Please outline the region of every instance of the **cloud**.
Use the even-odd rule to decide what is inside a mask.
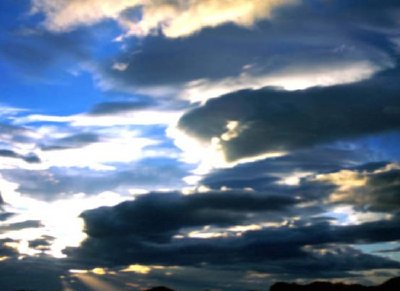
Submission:
[[[90,25],[98,22],[104,19],[111,18],[117,18],[122,11],[130,7],[138,5],[142,1],[130,0],[119,1],[117,4],[113,1],[101,1],[97,0],[87,1],[69,1],[59,0],[55,1],[43,0],[32,0],[32,13],[37,13],[42,12],[46,15],[45,25],[49,30],[58,31],[67,30],[80,25]]]
[[[0,283],[0,287],[5,290],[32,290],[30,289],[38,290],[42,289],[55,290],[62,290],[63,288],[61,283],[60,276],[65,275],[66,271],[60,264],[51,259],[43,258],[25,258],[20,260],[14,259],[3,261],[0,265],[0,271],[2,275],[2,279]]]
[[[147,108],[151,105],[149,102],[141,101],[143,102],[137,101],[139,102],[106,102],[100,103],[95,105],[91,111],[88,113],[91,115],[110,115],[123,113],[131,111],[140,110]]]
[[[4,144],[17,144],[15,145],[27,144],[31,143],[34,138],[38,136],[37,132],[27,127],[15,125],[10,124],[0,123],[0,131],[1,143]]]
[[[43,251],[50,250],[51,242],[56,238],[49,236],[43,236],[40,238],[29,241],[29,247],[32,248]]]
[[[15,152],[11,150],[0,149],[0,156],[3,157],[12,158],[21,159],[28,163],[39,163],[40,161],[40,160],[36,155],[32,153],[26,156],[20,155]]]
[[[114,208],[101,208],[81,214],[85,221],[88,235],[98,238],[121,235],[128,236],[139,241],[159,242],[168,241],[182,229],[210,225],[219,226],[234,225],[246,220],[246,213],[259,212],[279,212],[297,203],[295,199],[283,196],[265,196],[249,193],[228,192],[224,193],[208,193],[184,196],[176,193],[154,193],[137,197],[133,202],[125,202]],[[185,217],[184,221],[180,217]]]
[[[315,33],[310,26],[301,31],[295,22],[290,26],[281,29],[280,25],[272,26],[267,23],[260,23],[257,30],[247,30],[230,26],[225,26],[212,30],[208,30],[188,39],[175,41],[159,37],[147,37],[140,46],[136,42],[128,43],[128,49],[115,57],[121,62],[130,64],[123,72],[112,69],[113,59],[101,65],[92,66],[89,70],[94,74],[100,87],[119,91],[137,92],[148,95],[169,96],[186,100],[203,102],[228,92],[248,88],[261,88],[268,85],[279,86],[289,89],[302,89],[317,85],[326,86],[335,84],[355,82],[369,77],[378,71],[392,65],[392,61],[382,47],[373,47],[369,44],[361,42],[356,45],[341,32],[329,27],[325,31],[321,31],[318,41],[309,41]],[[343,49],[338,48],[338,38],[345,44]],[[282,30],[281,34],[276,34],[276,30]],[[293,38],[293,33],[299,36]],[[280,49],[285,44],[285,50]]]
[[[262,1],[256,0],[250,1],[236,0],[232,1],[196,0],[188,2],[182,1],[144,0],[126,0],[117,2],[93,0],[87,1],[69,1],[59,0],[55,1],[43,0],[32,0],[32,13],[44,13],[46,18],[44,24],[51,31],[63,31],[70,30],[82,25],[91,25],[107,19],[116,20],[126,31],[126,35],[147,35],[161,30],[168,37],[174,38],[190,35],[206,27],[213,27],[230,22],[243,26],[251,27],[258,20],[269,18],[273,9],[282,5],[293,4],[294,0],[274,0]],[[136,13],[123,13],[132,9]]]
[[[400,247],[395,247],[397,248],[387,249],[376,251],[378,253],[393,253],[400,252]]]
[[[363,164],[369,160],[373,160],[373,155],[369,150],[361,149],[356,150],[337,147],[331,145],[328,147],[314,147],[311,149],[296,151],[285,156],[256,161],[237,165],[231,168],[215,169],[202,178],[202,180],[198,183],[214,189],[219,189],[223,187],[236,189],[251,188],[257,191],[261,191],[275,189],[272,191],[283,191],[278,189],[287,181],[291,181],[291,186],[301,185],[304,186],[305,182],[305,177],[312,177],[317,174],[327,173],[336,171],[337,169],[354,167],[355,164]],[[290,191],[288,188],[284,191]]]
[[[374,0],[368,5],[357,3],[349,4],[354,14],[348,15],[346,8],[337,1],[333,1],[321,3],[304,1],[298,1],[299,5],[289,6],[276,12],[272,20],[260,21],[251,29],[236,26],[228,23],[212,29],[205,29],[190,37],[177,40],[155,35],[148,36],[139,43],[134,39],[124,41],[124,48],[119,55],[115,55],[103,64],[93,64],[89,69],[102,89],[139,93],[156,96],[165,96],[198,102],[202,102],[226,93],[248,88],[257,89],[267,86],[279,86],[289,90],[303,89],[315,86],[326,86],[355,82],[369,78],[380,71],[393,66],[397,48],[394,42],[396,35],[392,33],[399,25],[394,21],[385,22],[384,19],[391,19],[392,12],[399,9],[398,5],[391,3],[376,6]],[[125,65],[123,70],[114,70],[116,63]],[[375,13],[374,21],[369,22],[371,13]]]
[[[334,203],[345,204],[350,205],[360,211],[368,211],[390,213],[397,213],[400,208],[400,201],[398,195],[400,188],[399,177],[400,179],[400,166],[396,163],[389,163],[370,169],[361,167],[359,168],[344,170],[336,172],[318,175],[315,180],[325,183],[330,183],[338,187],[330,196],[330,201]]]
[[[163,110],[159,108],[147,108],[143,110],[120,110],[111,114],[93,114],[92,112],[65,116],[34,114],[32,114],[20,117],[15,119],[15,124],[30,124],[42,122],[61,123],[69,124],[74,127],[107,127],[123,125],[165,125],[174,124],[176,121],[182,114],[182,110],[171,109]]]
[[[98,134],[92,133],[83,132],[83,133],[74,134],[69,136],[57,139],[53,139],[51,142],[51,145],[46,145],[42,146],[43,151],[44,150],[57,150],[73,148],[78,148],[86,146],[95,143],[100,142],[100,137]]]
[[[58,199],[72,196],[76,194],[83,193],[87,195],[97,195],[102,192],[111,191],[120,193],[122,195],[129,195],[139,189],[158,190],[167,188],[171,189],[175,189],[183,186],[184,184],[181,179],[187,174],[187,169],[185,165],[180,164],[173,159],[167,158],[156,157],[152,158],[144,158],[139,161],[133,162],[129,164],[121,164],[115,165],[118,169],[111,171],[94,171],[82,168],[71,167],[68,169],[64,168],[52,167],[48,169],[32,171],[21,169],[16,169],[4,170],[2,173],[3,177],[8,181],[16,183],[18,192],[21,192],[25,196],[47,201],[53,201]]]
[[[180,196],[176,194],[151,194],[140,197],[134,201],[126,202],[111,208],[99,208],[81,214],[85,221],[88,238],[80,248],[69,248],[66,252],[72,257],[89,258],[95,263],[110,266],[121,264],[159,264],[184,266],[215,265],[245,266],[272,273],[279,273],[283,271],[300,276],[313,276],[321,270],[329,277],[330,272],[343,275],[348,271],[365,270],[376,268],[396,268],[400,263],[361,253],[346,245],[350,244],[382,242],[399,240],[400,234],[398,218],[347,226],[335,226],[325,221],[308,224],[281,225],[242,232],[238,235],[224,236],[210,236],[201,238],[177,237],[177,233],[183,234],[197,228],[210,227],[209,232],[213,231],[212,226],[218,225],[226,228],[246,219],[251,214],[259,214],[276,210],[284,214],[286,208],[297,207],[296,203],[282,200],[277,197],[249,193],[222,192]],[[273,204],[267,201],[274,198]],[[185,220],[180,219],[184,214]]]
[[[36,139],[39,138],[40,134],[34,130],[28,127],[15,125],[4,123],[0,123],[0,148],[0,155],[2,158],[0,164],[0,169],[7,169],[19,167],[24,168],[35,168],[40,167],[42,161],[37,152],[35,144]]]
[[[0,258],[6,257],[8,258],[12,257],[16,257],[18,255],[16,250],[14,248],[10,247],[10,244],[8,244],[13,242],[13,240],[9,239],[0,239]]]
[[[244,90],[222,96],[216,99],[209,100],[206,104],[186,113],[179,121],[179,129],[189,136],[197,139],[210,147],[212,145],[225,156],[226,160],[231,162],[251,157],[255,157],[270,153],[284,152],[307,148],[324,143],[361,137],[371,134],[376,134],[398,129],[400,125],[400,115],[393,109],[400,108],[400,103],[397,97],[399,89],[394,80],[397,70],[382,73],[372,80],[346,85],[340,85],[323,88],[312,88],[307,90],[290,92],[268,88],[257,90]],[[232,121],[238,122],[239,133],[237,137],[227,140],[222,137],[227,130],[227,124]]]
[[[0,231],[5,232],[12,231],[16,231],[28,228],[38,228],[43,226],[40,221],[34,220],[30,220],[26,221],[9,224],[7,224],[0,226]]]

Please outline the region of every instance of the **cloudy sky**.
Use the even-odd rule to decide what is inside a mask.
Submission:
[[[1,0],[0,9],[0,289],[79,290],[140,290],[151,286],[164,285],[181,290],[265,290],[276,281],[306,282],[319,279],[376,284],[400,273],[400,4],[397,0],[19,0]]]

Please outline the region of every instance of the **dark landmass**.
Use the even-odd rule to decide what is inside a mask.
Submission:
[[[148,289],[144,290],[146,291],[173,291],[175,290],[162,286],[157,286],[159,287],[155,287]]]
[[[280,282],[275,284],[271,286],[270,291],[400,291],[400,277],[396,277],[391,279],[380,285],[367,287],[359,284],[352,284],[348,285],[341,283],[318,282],[314,282],[310,284],[306,285],[301,285],[294,283],[286,283]]]

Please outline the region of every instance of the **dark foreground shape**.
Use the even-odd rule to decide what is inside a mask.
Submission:
[[[378,286],[368,287],[363,286],[358,284],[354,284],[348,285],[340,283],[319,282],[315,282],[307,285],[300,285],[293,283],[284,283],[280,282],[275,284],[271,286],[270,291],[400,291],[400,277],[396,277],[398,278],[393,278]]]
[[[171,289],[166,287],[160,286],[156,287],[154,287],[150,289],[144,290],[147,291],[175,291]]]

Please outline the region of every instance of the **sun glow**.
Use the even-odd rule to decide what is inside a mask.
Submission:
[[[22,255],[35,256],[43,253],[55,257],[60,258],[67,257],[62,251],[67,247],[78,247],[86,237],[83,220],[79,217],[82,212],[89,209],[104,206],[113,206],[128,199],[112,192],[105,192],[95,196],[87,196],[81,192],[74,195],[69,199],[64,199],[51,202],[41,201],[22,195],[16,191],[16,184],[8,183],[3,180],[2,184],[9,185],[8,189],[13,191],[3,197],[6,203],[6,211],[17,213],[7,221],[7,225],[11,225],[14,223],[20,223],[33,220],[41,222],[38,227],[28,227],[20,229],[11,229],[1,234],[0,239],[10,238],[16,241],[10,242],[8,246],[14,248]],[[30,247],[29,241],[46,238],[48,245],[45,249]]]
[[[228,161],[223,145],[224,142],[228,142],[240,136],[241,133],[246,129],[246,125],[236,120],[227,120],[225,128],[226,130],[219,136],[214,136],[208,141],[201,141],[179,129],[177,125],[171,126],[167,129],[167,136],[174,140],[175,145],[183,151],[182,158],[183,162],[191,164],[197,164],[196,169],[191,172],[192,175],[187,176],[182,179],[189,185],[192,186],[196,185],[201,180],[203,176],[209,173],[214,169],[223,168],[230,168],[240,164],[252,162],[269,158],[274,158],[286,155],[286,152],[268,152],[253,156],[237,159],[233,161]]]
[[[136,265],[130,265],[126,268],[121,270],[121,272],[132,272],[140,274],[148,274],[151,270],[151,268],[147,266],[135,264]]]

